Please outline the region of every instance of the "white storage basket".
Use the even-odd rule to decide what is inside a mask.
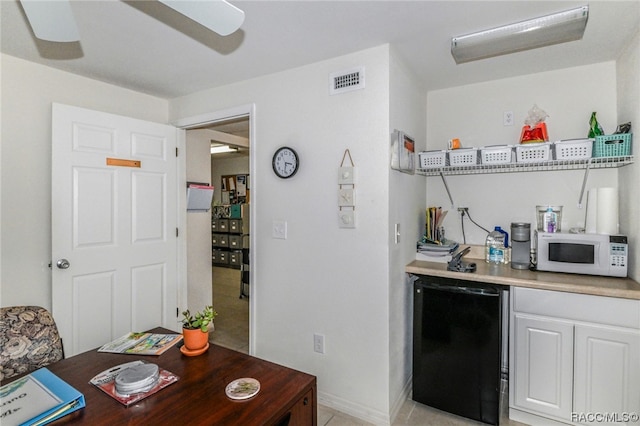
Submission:
[[[473,148],[462,148],[460,149],[452,150],[448,151],[449,163],[450,166],[467,166],[476,165],[478,160],[477,157],[477,149]]]
[[[592,152],[594,139],[574,139],[570,140],[563,140],[554,143],[554,152],[556,160],[563,160],[586,159],[592,157]]]
[[[418,153],[419,159],[419,167],[422,169],[445,167],[447,165],[447,161],[446,151],[440,150],[436,151],[424,151]]]
[[[514,154],[512,146],[504,145],[498,145],[494,146],[490,146],[481,148],[481,164],[506,164],[514,162]]]
[[[549,143],[530,143],[528,144],[523,144],[516,146],[516,161],[519,163],[531,163],[542,162],[551,160],[550,152],[551,144]]]

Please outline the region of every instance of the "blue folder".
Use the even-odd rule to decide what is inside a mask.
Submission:
[[[43,425],[51,422],[70,413],[85,407],[85,400],[84,395],[54,374],[46,368],[40,368],[30,374],[5,385],[0,388],[0,398],[2,409],[2,426],[18,425],[30,426]],[[38,408],[39,405],[45,408]]]

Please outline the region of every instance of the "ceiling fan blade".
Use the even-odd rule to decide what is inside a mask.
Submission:
[[[37,38],[44,40],[56,42],[68,42],[79,41],[79,34],[72,11],[71,6],[68,0],[51,0],[47,1],[39,0],[20,0],[23,9],[34,33]]]
[[[239,29],[244,20],[245,13],[240,9],[223,0],[196,1],[190,0],[159,0],[160,2],[182,14],[215,32],[223,36],[229,35]]]

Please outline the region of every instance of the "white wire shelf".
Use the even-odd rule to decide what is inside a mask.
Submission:
[[[598,157],[574,160],[555,160],[532,163],[517,163],[499,164],[491,165],[485,164],[458,166],[449,166],[416,170],[417,174],[428,176],[455,175],[481,174],[504,173],[547,171],[570,170],[612,168],[619,168],[633,163],[633,156],[606,157]]]

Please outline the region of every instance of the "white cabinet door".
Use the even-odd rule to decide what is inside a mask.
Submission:
[[[603,326],[575,325],[575,377],[574,412],[579,413],[595,413],[621,416],[617,419],[611,418],[604,423],[623,422],[618,424],[625,424],[624,413],[640,413],[640,330],[624,329]],[[582,424],[592,420],[594,424],[603,424],[602,419],[587,417],[579,420]]]
[[[514,336],[515,364],[512,369],[515,373],[514,403],[518,408],[552,416],[559,419],[570,420],[572,411],[573,363],[573,323],[554,319],[521,315],[516,313],[513,318],[515,330]]]

